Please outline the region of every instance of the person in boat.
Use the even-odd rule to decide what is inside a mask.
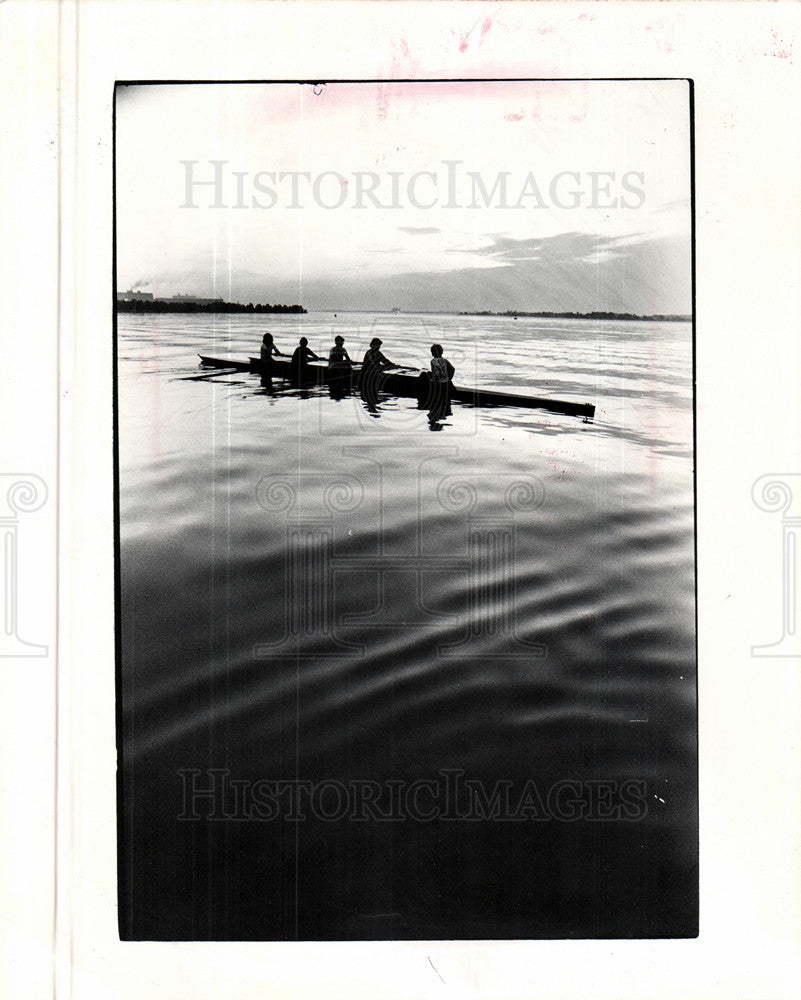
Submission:
[[[363,369],[380,371],[386,368],[394,367],[398,367],[395,363],[386,358],[380,350],[382,342],[379,338],[372,338],[369,349],[365,354],[363,360]]]
[[[444,357],[442,345],[437,344],[432,344],[430,350],[432,355],[432,359],[430,363],[432,381],[438,384],[450,385],[455,371],[454,366]]]
[[[371,340],[369,350],[365,353],[362,364],[360,385],[362,397],[366,401],[373,404],[377,402],[381,374],[386,368],[399,367],[385,357],[381,351],[382,341],[376,337]]]
[[[313,373],[309,366],[309,361],[317,361],[322,360],[308,346],[308,341],[306,337],[301,337],[298,346],[295,350],[291,358],[291,375],[294,380],[298,382],[307,382],[311,380]]]
[[[274,343],[272,333],[266,332],[263,337],[260,349],[260,358],[262,366],[262,378],[270,380],[274,373],[274,368],[272,361],[272,357],[287,357],[289,356],[280,351]]]
[[[274,343],[273,336],[270,332],[266,332],[263,337],[260,352],[260,357],[262,362],[269,361],[272,356],[283,357],[288,357],[290,356],[280,351]]]
[[[335,337],[335,345],[330,349],[328,361],[329,368],[337,366],[346,366],[349,368],[352,363],[347,351],[344,346],[344,337],[340,335]]]
[[[377,375],[387,368],[397,368],[399,366],[387,359],[380,350],[382,342],[379,338],[373,338],[370,343],[369,350],[365,353],[362,364],[362,369],[363,373],[369,373],[372,375]]]
[[[352,361],[344,345],[344,337],[338,334],[335,338],[335,345],[330,349],[328,361],[327,373],[330,395],[334,398],[342,398],[350,388],[352,369]]]
[[[451,396],[452,379],[455,372],[454,366],[444,357],[442,345],[438,344],[432,344],[430,349],[432,357],[430,364],[431,371],[428,375],[428,391],[429,421],[435,421],[451,414],[450,402]]]

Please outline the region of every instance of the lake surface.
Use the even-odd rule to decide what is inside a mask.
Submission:
[[[693,469],[692,334],[689,323],[329,313],[300,316],[118,315],[118,376],[120,556],[120,925],[124,939],[311,940],[690,936],[697,931],[697,801]],[[372,413],[358,396],[332,400],[325,388],[301,391],[248,374],[208,372],[196,355],[255,356],[265,329],[289,352],[302,334],[323,355],[340,332],[355,360],[378,335],[389,359],[427,369],[430,343],[439,342],[456,368],[455,383],[596,403],[595,421],[526,409],[454,407],[451,415],[433,424],[412,399],[384,398]]]

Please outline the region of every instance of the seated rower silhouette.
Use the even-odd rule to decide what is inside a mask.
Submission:
[[[276,374],[272,361],[272,357],[288,357],[290,356],[280,351],[274,343],[272,333],[266,332],[263,337],[260,349],[260,357],[262,368],[262,379],[269,379]]]
[[[330,349],[327,370],[327,376],[330,395],[334,398],[341,398],[350,390],[352,370],[352,362],[344,345],[344,337],[337,335],[335,339],[335,345]]]
[[[275,344],[271,333],[266,332],[263,337],[260,352],[261,361],[268,361],[272,356],[285,357],[290,356],[279,350]]]
[[[361,396],[369,405],[374,406],[377,402],[382,373],[385,369],[397,366],[383,355],[380,349],[382,342],[379,338],[372,338],[369,349],[365,354],[363,359],[360,382]]]
[[[317,373],[310,367],[309,362],[322,360],[308,346],[308,341],[306,337],[301,337],[299,343],[292,356],[290,364],[290,376],[293,382],[299,385],[316,381]]]
[[[379,338],[373,338],[370,343],[370,348],[365,354],[363,360],[363,368],[380,371],[386,368],[394,367],[398,367],[395,363],[386,358],[380,350],[382,342]]]
[[[328,362],[330,366],[340,364],[345,364],[349,365],[352,363],[347,351],[344,346],[344,337],[340,335],[335,337],[335,346],[330,349]]]

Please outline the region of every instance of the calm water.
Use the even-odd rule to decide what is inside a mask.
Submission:
[[[120,828],[121,926],[123,937],[159,939],[299,939],[686,936],[696,929],[696,759],[691,328],[690,324],[396,315],[313,314],[301,317],[122,316],[118,320],[122,807]],[[377,334],[393,361],[427,367],[429,344],[439,340],[457,369],[456,382],[596,403],[595,422],[533,410],[454,408],[434,429],[414,400],[386,398],[372,414],[360,399],[262,386],[256,375],[211,373],[199,368],[197,354],[255,355],[265,328],[286,351],[304,334],[321,354],[341,332],[354,359]],[[292,795],[306,818],[291,818]]]

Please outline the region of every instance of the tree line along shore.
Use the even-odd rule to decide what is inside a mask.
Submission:
[[[118,312],[133,313],[231,313],[264,314],[304,314],[308,311],[298,304],[291,305],[252,303],[247,304],[226,302],[222,300],[206,301],[184,301],[151,299],[118,299],[116,305]]]
[[[661,314],[641,315],[637,314],[601,311],[583,312],[552,312],[544,311],[534,312],[511,310],[502,312],[486,311],[461,311],[457,315],[515,318],[560,318],[645,321],[680,322],[689,322],[693,318],[687,315]]]

